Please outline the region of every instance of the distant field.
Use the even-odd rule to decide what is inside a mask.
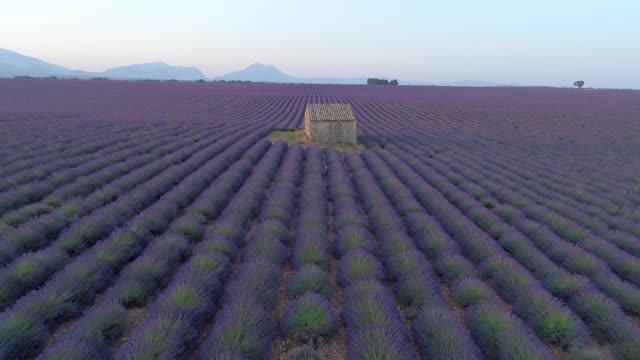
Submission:
[[[0,80],[0,359],[193,359],[640,359],[640,91],[527,88],[480,88],[179,83],[49,80]],[[358,120],[359,148],[338,150],[307,143],[290,131],[301,128],[306,103],[351,103]]]

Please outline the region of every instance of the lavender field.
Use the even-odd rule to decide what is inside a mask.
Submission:
[[[486,88],[190,83],[48,80],[0,80],[0,359],[499,359],[640,359],[640,91],[537,88]],[[306,103],[350,103],[356,116],[362,151],[347,151],[268,140],[271,131],[301,128]]]

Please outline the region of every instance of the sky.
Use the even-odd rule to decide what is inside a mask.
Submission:
[[[195,66],[209,76],[221,75],[256,62],[274,65],[290,75],[300,77],[348,77],[377,76],[434,82],[481,80],[513,84],[569,86],[576,80],[584,80],[589,87],[640,88],[640,1],[634,0],[556,0],[520,1],[486,0],[418,1],[348,0],[299,1],[287,0],[253,1],[183,0],[179,1],[103,0],[0,0],[0,47],[12,50],[69,68],[94,71],[136,63],[163,61],[173,65]]]

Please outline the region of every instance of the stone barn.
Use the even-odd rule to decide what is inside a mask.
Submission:
[[[356,134],[356,124],[355,117],[349,104],[307,104],[305,112],[305,132],[311,141],[330,144],[351,144],[356,145],[357,141]]]

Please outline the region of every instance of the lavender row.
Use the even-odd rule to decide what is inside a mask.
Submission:
[[[118,199],[121,195],[160,173],[168,167],[182,162],[186,160],[198,151],[203,152],[206,147],[214,151],[220,151],[227,145],[233,143],[233,138],[226,139],[224,143],[214,143],[219,137],[215,137],[202,143],[196,143],[165,156],[131,172],[125,176],[95,191],[84,199],[73,199],[62,205],[55,211],[25,223],[18,227],[3,234],[3,240],[0,244],[0,264],[5,264],[15,258],[16,255],[28,250],[38,249],[57,236],[62,229],[76,219]]]
[[[8,134],[14,136],[17,145],[22,143],[22,147],[10,146],[11,157],[1,165],[7,166],[8,172],[15,172],[35,165],[39,162],[44,163],[53,159],[68,156],[77,156],[83,152],[77,148],[95,145],[97,139],[104,139],[104,133],[108,131],[116,136],[128,135],[145,129],[147,124],[135,123],[123,124],[123,126],[115,126],[109,123],[88,121],[84,119],[78,124],[60,119],[49,124],[50,126],[41,127],[37,124],[28,124],[26,128],[14,129],[13,134],[9,134],[10,126],[6,129]],[[170,125],[164,124],[167,128],[176,126]],[[7,146],[11,139],[7,139]]]
[[[387,277],[383,264],[375,257],[385,245],[380,238],[380,245],[373,239],[366,227],[367,221],[360,225],[345,225],[338,233],[336,239],[336,249],[351,247],[340,259],[338,265],[338,281],[343,288],[344,303],[342,312],[347,334],[347,357],[351,359],[394,356],[399,359],[413,359],[415,355],[409,332],[402,319],[391,292],[379,283]],[[367,172],[363,162],[354,152],[345,156],[346,163],[351,173],[351,180],[343,175],[331,174],[333,182],[339,176],[345,181],[354,182],[357,192],[336,198],[333,203],[345,212],[336,214],[336,225],[350,217],[354,221],[361,212],[356,195],[360,198],[367,215],[371,216],[371,210],[384,198]],[[375,219],[369,218],[371,226],[377,234],[397,228],[386,223],[381,228]],[[387,262],[388,275],[391,280],[397,280],[403,273],[395,272],[403,266],[395,267]],[[334,189],[331,194],[340,192]],[[344,189],[351,185],[343,185]],[[385,263],[390,259],[385,257]]]
[[[613,333],[635,332],[634,326],[621,312],[617,305],[596,290],[584,278],[572,276],[557,267],[535,248],[528,244],[529,240],[525,239],[520,235],[511,232],[506,234],[502,231],[493,235],[514,253],[518,255],[527,266],[535,266],[540,272],[540,276],[548,278],[546,286],[561,298],[584,296],[598,302],[604,302],[608,308],[608,317],[617,319],[618,329],[607,324],[597,323],[590,324],[602,338],[604,333],[610,333],[605,338],[616,338]],[[561,240],[547,230],[545,231],[534,223],[520,220],[521,217],[514,208],[501,206],[496,209],[498,214],[507,221],[516,224],[520,223],[522,229],[530,235],[530,239],[541,246],[551,257],[557,259],[562,256],[566,261],[559,261],[565,266],[588,275],[590,267],[598,268],[598,261],[575,252],[575,248],[568,246]],[[618,299],[625,308],[633,310],[634,306],[634,290],[628,286],[622,287],[610,278],[606,271],[602,276],[591,274],[600,286]],[[629,352],[624,348],[632,345],[627,344],[627,336],[619,337],[621,352]],[[577,307],[580,315],[587,319],[593,319],[593,314],[581,307]],[[483,219],[491,219],[492,214],[486,214]],[[484,220],[485,226],[491,226],[490,222]],[[566,290],[557,286],[565,287],[571,285]],[[579,293],[575,293],[575,289],[580,289]],[[477,209],[477,217],[481,214]],[[609,281],[601,281],[605,278]]]
[[[132,340],[121,349],[117,356],[123,358],[145,356],[158,357],[171,357],[185,352],[185,344],[192,343],[195,332],[188,334],[184,332],[186,327],[190,331],[199,329],[204,325],[202,317],[214,310],[216,299],[220,295],[221,285],[228,277],[231,269],[230,260],[238,254],[237,242],[244,231],[238,224],[223,221],[208,230],[204,236],[204,241],[197,246],[191,259],[181,268],[171,284],[154,303],[148,319],[134,334]],[[277,165],[287,145],[280,143],[271,148],[260,161],[251,177],[246,177],[251,171],[251,164],[259,160],[266,149],[263,145],[255,151],[249,150],[243,154],[243,159],[233,165],[210,186],[187,211],[182,220],[172,226],[173,231],[180,232],[188,236],[191,241],[198,241],[202,235],[203,222],[197,220],[205,218],[198,214],[200,210],[198,203],[232,183],[234,188],[228,188],[229,196],[247,179],[247,184],[238,192],[238,196],[255,191],[267,172]],[[126,305],[144,300],[136,296],[126,296],[129,287],[145,286],[133,294],[143,294],[148,297],[150,278],[159,281],[166,280],[167,271],[152,271],[145,273],[143,266],[140,274],[133,265],[130,277],[125,272],[110,294],[118,301]],[[152,260],[144,255],[138,261],[141,265]],[[159,337],[147,337],[149,331]],[[222,214],[233,210],[227,207]],[[153,341],[163,341],[161,346]],[[172,328],[167,328],[166,324],[171,324]],[[264,145],[267,141],[263,140],[260,144]],[[170,268],[179,264],[175,262]]]
[[[501,236],[504,226],[495,227],[490,232],[500,243],[508,248],[512,256],[516,256],[525,265],[536,271],[535,274],[543,277],[543,286],[563,300],[578,314],[585,320],[597,338],[613,343],[618,356],[630,359],[637,355],[638,327],[624,315],[616,303],[608,299],[579,277],[571,276],[560,271],[546,272],[555,268],[544,255],[540,255],[524,238],[515,236]],[[513,298],[512,304],[516,305],[520,302],[531,307],[527,311],[535,310],[534,303],[527,298],[517,295],[516,291],[523,291],[519,287],[523,284],[537,287],[535,279],[520,270],[522,266],[512,261],[507,254],[498,258],[494,255],[503,252],[502,248],[490,249],[484,244],[477,242],[468,250],[474,257],[492,259],[487,265],[486,271],[490,272],[490,276],[498,276],[511,281],[511,285],[505,284],[503,293]],[[429,186],[423,184],[421,191],[425,193],[425,200],[431,198],[431,208],[445,226],[455,230],[455,223],[465,218],[461,215],[455,216],[447,214],[451,206],[441,194]],[[435,173],[410,160],[409,165],[418,171],[419,175],[398,161],[388,160],[389,165],[395,165],[398,172],[406,172],[407,176],[433,178]],[[474,230],[477,239],[485,238],[485,234]],[[565,326],[564,337],[571,334],[566,331],[572,329]],[[604,321],[605,318],[616,319],[615,322]],[[537,301],[541,299],[539,295],[530,299]],[[589,343],[577,338],[578,343]],[[504,267],[508,267],[510,271],[503,271]],[[555,327],[563,323],[556,321]],[[446,224],[449,217],[451,225]],[[447,183],[440,180],[438,184]],[[512,246],[508,246],[510,238]],[[538,294],[544,293],[538,290]]]
[[[494,145],[489,141],[479,141],[475,140],[474,142],[464,139],[461,141],[455,136],[448,135],[444,137],[437,137],[439,136],[432,137],[428,140],[430,144],[435,141],[439,141],[443,146],[448,147],[453,149],[462,148],[469,144],[473,143],[476,141],[485,145]],[[525,167],[522,167],[523,161],[528,161],[527,156],[530,156],[532,152],[532,148],[528,148],[523,152],[521,147],[517,152],[513,163],[516,164],[517,169],[525,171]],[[395,123],[392,121],[385,121],[385,124],[378,123],[374,124],[374,127],[378,127],[388,131],[406,131],[406,126],[403,128],[399,127],[399,126],[392,129],[387,129],[385,125]],[[481,127],[485,128],[490,127],[495,120],[489,118],[485,119],[478,120],[480,119],[470,119],[475,121],[479,126],[482,121]],[[382,107],[377,104],[370,104],[372,105],[376,105],[377,110],[383,110],[386,116],[397,119],[397,114],[387,111],[390,110],[386,107]],[[468,149],[474,151],[480,150],[489,152],[491,151],[495,154],[498,150],[493,147],[487,149],[483,148],[467,146]],[[417,118],[414,123],[418,129],[426,125],[434,123],[432,121],[428,122],[419,122]],[[511,147],[504,146],[505,143],[499,143],[503,147],[513,151],[506,152],[509,154],[513,153],[519,146],[509,146]],[[582,177],[574,180],[582,181],[594,179],[596,177],[592,175],[588,177]],[[407,107],[398,107],[395,109],[404,113],[407,113]],[[381,119],[379,114],[374,114],[378,120],[386,120],[384,117]],[[601,170],[597,167],[593,167],[593,172],[601,172]],[[415,140],[418,138],[414,137],[407,136],[406,140]],[[412,114],[407,114],[407,116],[402,116],[403,120],[410,118]],[[563,167],[562,170],[566,170],[565,166],[574,164],[567,163],[569,164],[562,164]],[[492,161],[490,157],[494,154],[489,153],[487,154],[489,158],[486,160]],[[476,129],[465,129],[467,130],[476,131],[480,130],[480,128]],[[446,126],[451,126],[450,122],[446,122]],[[518,119],[521,117],[519,116],[513,118]],[[503,166],[503,163],[496,165]],[[536,161],[540,162],[539,157]],[[564,171],[562,172],[565,174],[568,172]],[[415,130],[412,126],[411,130]],[[551,165],[547,163],[546,166]],[[513,145],[510,142],[509,145]]]
[[[618,275],[637,286],[640,286],[640,267],[636,257],[624,251],[602,238],[591,234],[569,219],[542,206],[530,204],[522,208],[523,213],[530,219],[544,223],[559,236],[598,257],[598,259],[592,257],[591,264],[587,274],[597,275],[602,279],[596,281],[605,285],[612,282],[619,284],[622,282],[610,273],[609,267]],[[495,195],[501,201],[514,205],[514,199],[517,204],[527,203],[523,200],[516,194],[505,192],[496,191]],[[552,233],[552,237],[559,241],[556,246],[565,246],[565,252],[570,251],[583,258],[591,257],[587,254],[572,246],[565,244]],[[585,219],[579,215],[573,218],[582,219],[581,223],[589,224],[594,222]],[[606,232],[596,227],[595,231],[606,236]],[[621,244],[637,244],[637,241],[630,241]],[[633,251],[635,245],[625,246]],[[536,195],[532,200],[541,201]],[[604,265],[600,259],[604,259]]]
[[[510,256],[488,236],[454,207],[440,194],[432,190],[430,186],[420,180],[420,176],[399,161],[395,161],[386,154],[380,153],[387,162],[405,182],[413,188],[418,197],[422,202],[438,219],[460,245],[463,251],[482,271],[485,276],[492,280],[500,294],[509,301],[517,314],[530,324],[535,333],[543,340],[552,344],[557,344],[567,348],[576,343],[587,343],[588,339],[585,325],[558,300],[550,296],[544,288],[519,264],[511,260]],[[508,272],[492,271],[500,266],[508,266],[512,271]],[[555,322],[549,322],[547,318],[553,318]]]
[[[305,265],[317,265],[325,271],[329,270],[331,256],[329,250],[328,217],[328,204],[326,200],[326,189],[323,153],[321,149],[316,147],[308,147],[305,151],[305,159],[298,203],[298,213],[296,218],[295,241],[291,257],[292,267],[296,270]]]
[[[250,238],[243,252],[243,261],[233,279],[225,288],[224,305],[211,325],[209,335],[200,348],[199,355],[202,359],[221,357],[257,359],[268,358],[271,353],[271,344],[275,335],[275,325],[269,311],[275,304],[280,273],[276,264],[281,264],[286,256],[285,245],[289,242],[285,224],[290,220],[282,221],[275,219],[263,221]],[[289,149],[275,178],[268,198],[265,202],[259,218],[264,219],[264,216],[274,209],[279,208],[286,212],[291,188],[295,189],[299,176],[303,150],[298,146],[294,146]]]
[[[20,243],[39,243],[38,237],[54,237],[60,229],[75,218],[80,216],[113,200],[121,193],[139,184],[172,164],[178,163],[184,160],[207,143],[195,144],[181,149],[176,147],[179,143],[163,145],[158,154],[168,154],[168,156],[162,157],[138,169],[139,165],[135,162],[131,163],[127,162],[127,167],[123,170],[135,171],[130,173],[126,172],[126,176],[104,186],[85,199],[74,199],[60,206],[56,212],[33,220],[14,230],[8,232],[2,237],[7,244],[16,243],[17,251],[20,251]],[[6,258],[11,249],[4,249],[0,252],[2,260],[6,263]],[[179,151],[171,152],[177,149]]]
[[[591,280],[598,288],[620,304],[623,310],[632,315],[640,315],[640,291],[637,287],[637,280],[631,276],[637,271],[637,262],[630,259],[630,255],[621,252],[614,246],[596,237],[591,237],[578,240],[576,245],[569,243],[538,223],[528,220],[520,210],[509,206],[501,205],[494,211],[504,220],[527,235],[528,239],[549,258],[570,272],[582,275]],[[625,277],[633,281],[636,286],[622,280],[611,271],[608,264],[601,260],[598,253],[592,254],[582,249],[583,245],[598,250],[602,250],[616,257],[609,257]]]
[[[233,274],[232,280],[222,291],[222,286],[215,293],[220,299],[219,304],[224,304],[223,308],[215,315],[216,309],[212,307],[208,316],[215,316],[215,320],[207,332],[209,335],[202,345],[199,356],[205,358],[212,356],[245,356],[250,359],[252,353],[269,353],[273,336],[273,324],[263,307],[274,302],[279,272],[272,262],[277,262],[279,258],[271,256],[273,249],[281,246],[282,236],[286,236],[286,232],[281,232],[283,225],[273,221],[267,221],[259,224],[247,240],[242,253],[242,262],[237,273]],[[258,214],[265,197],[265,189],[268,189],[276,171],[280,165],[281,156],[256,168],[254,174],[232,200],[228,208],[219,216],[225,223],[234,225],[237,229],[227,239],[236,250],[244,247],[242,243],[254,217]],[[200,331],[208,324],[197,323],[188,325]],[[182,338],[180,343],[192,343],[196,340]],[[283,166],[290,162],[289,151],[283,162]],[[235,258],[240,251],[234,251]],[[224,231],[220,236],[227,236]],[[122,351],[118,354],[127,354]]]
[[[543,166],[531,162],[525,159],[524,161],[530,165],[527,170],[510,167],[512,171],[521,176],[525,176],[530,179],[537,178],[551,189],[557,189],[561,191],[564,188],[570,188],[574,190],[565,193],[566,195],[579,202],[601,208],[612,214],[616,212],[617,204],[609,198],[603,198],[598,195],[598,188],[585,188],[584,190],[576,188],[575,179],[568,179],[566,174],[559,174],[551,168],[547,166]],[[591,182],[594,187],[599,187],[594,178],[583,177],[578,181],[585,182]],[[497,161],[489,159],[486,163],[487,166],[495,166]],[[605,189],[609,188],[609,185],[604,185]],[[510,159],[506,161],[514,162]]]
[[[361,212],[358,202],[356,190],[349,175],[344,167],[341,155],[333,151],[327,151],[329,192],[333,206],[334,225],[337,232],[334,242],[334,252],[339,259],[338,266],[338,281],[343,287],[342,292],[345,302],[342,309],[342,315],[347,331],[347,358],[414,358],[410,340],[389,291],[379,281],[385,278],[381,263],[373,256],[378,253],[378,246],[366,227],[367,223]]]
[[[329,301],[333,290],[330,280],[329,271],[331,256],[329,249],[328,204],[326,193],[326,186],[323,151],[312,145],[306,149],[302,180],[299,190],[298,206],[292,255],[290,260],[294,271],[287,285],[287,293],[290,299],[284,309],[280,321],[280,331],[283,338],[299,343],[307,344],[316,349],[323,339],[333,336],[338,326],[336,315]]]
[[[55,328],[64,321],[77,315],[83,307],[94,299],[95,291],[103,286],[109,281],[118,265],[127,261],[144,244],[148,241],[148,235],[138,229],[130,227],[117,230],[109,237],[97,245],[93,250],[88,252],[70,264],[47,283],[44,287],[27,295],[11,308],[0,315],[2,322],[0,326],[0,358],[30,358],[37,354],[51,336]]]
[[[437,223],[424,213],[409,189],[395,179],[394,173],[378,158],[370,152],[365,152],[364,157],[376,175],[382,175],[382,185],[389,197],[400,211],[405,214],[405,223],[416,240],[417,247],[431,259],[436,261],[436,270],[452,288],[452,299],[465,309],[467,322],[474,338],[488,358],[516,358],[521,356],[545,359],[554,358],[550,351],[528,329],[519,319],[506,310],[493,290],[477,278],[473,264],[463,257],[458,246]],[[451,319],[450,312],[435,307],[424,309],[414,323],[414,329],[416,341],[430,350],[436,350],[432,334],[442,330],[438,323],[446,319]],[[420,189],[426,186],[418,181],[418,175],[410,178],[412,189]],[[418,293],[408,291],[409,287],[400,290],[400,298],[406,297],[415,298]],[[394,168],[397,174],[406,181],[408,177],[398,169]],[[455,324],[450,320],[445,322],[452,329],[456,329]],[[446,338],[449,331],[439,334]],[[423,198],[418,195],[422,203]],[[470,352],[470,356],[477,356]]]
[[[568,213],[582,219],[585,225],[594,231],[607,233],[609,228],[613,230],[623,230],[640,237],[640,228],[631,221],[621,218],[618,214],[629,215],[621,211],[619,205],[608,203],[601,203],[604,199],[596,194],[577,191],[573,184],[558,185],[559,181],[564,177],[555,176],[551,179],[544,177],[544,172],[548,169],[542,169],[536,181],[532,175],[525,173],[521,169],[510,167],[508,173],[502,164],[498,166],[491,160],[482,165],[488,170],[502,173],[510,180],[509,185],[531,195],[531,189],[547,197],[558,197],[561,201],[565,204],[564,210],[569,204],[571,208]],[[593,223],[598,219],[601,223]],[[537,163],[531,165],[538,167]],[[503,180],[501,177],[495,180]],[[469,162],[464,162],[469,166]],[[518,176],[513,176],[514,172]],[[547,199],[542,199],[547,203]]]
[[[83,196],[92,192],[105,184],[122,175],[126,174],[133,169],[160,158],[174,151],[187,146],[195,142],[199,142],[205,139],[211,134],[209,131],[215,131],[217,127],[213,126],[210,127],[200,127],[185,133],[181,133],[182,137],[165,142],[162,146],[147,149],[148,153],[135,156],[129,155],[126,160],[108,166],[95,173],[79,177],[72,182],[58,188],[50,194],[43,200],[46,204],[53,205],[57,205],[70,198],[77,196]]]
[[[90,136],[84,134],[81,140],[74,144],[68,139],[49,138],[46,146],[37,146],[41,145],[29,138],[27,141],[21,139],[15,141],[14,146],[10,146],[10,140],[3,144],[5,147],[9,147],[5,159],[1,160],[2,169],[0,176],[10,173],[16,172],[34,165],[33,160],[48,154],[51,159],[59,156],[59,154],[70,153],[74,147],[83,146],[94,143],[101,137],[96,135]],[[19,146],[20,143],[25,144],[22,148],[16,149],[15,146]],[[139,130],[141,127],[135,127]],[[81,154],[77,152],[75,155]]]
[[[177,214],[180,209],[190,203],[209,183],[214,178],[248,147],[256,142],[256,138],[248,137],[238,143],[245,146],[233,146],[220,156],[208,159],[197,170],[189,167],[187,169],[196,170],[178,183],[175,188],[165,194],[150,208],[151,212],[143,213],[134,218],[123,236],[117,232],[73,261],[54,277],[41,289],[31,293],[16,303],[13,307],[2,314],[6,319],[6,323],[11,324],[14,319],[30,319],[34,322],[32,326],[39,329],[44,325],[51,330],[62,321],[77,315],[79,311],[94,299],[98,290],[104,288],[127,261],[140,254],[150,239],[149,215],[161,215],[169,219]],[[41,336],[25,339],[11,333],[12,328],[8,326],[0,330],[9,345],[3,350],[9,355],[24,356],[40,349],[49,336],[45,331]],[[184,174],[177,172],[177,177]],[[66,295],[59,296],[61,292]]]
[[[55,189],[71,180],[103,168],[109,165],[126,159],[134,155],[147,153],[154,148],[167,143],[171,140],[172,134],[162,134],[155,139],[151,139],[143,137],[137,139],[133,142],[119,145],[115,151],[111,152],[102,151],[96,155],[99,159],[90,158],[86,163],[69,168],[59,170],[50,174],[45,180],[23,184],[10,190],[0,194],[3,200],[0,203],[0,215],[9,211],[14,210],[19,206],[40,200]]]
[[[104,154],[109,155],[113,153],[127,148],[129,143],[137,140],[131,135],[127,135],[121,141],[108,140],[104,140],[104,137],[99,138],[99,143],[104,145],[88,151],[84,152],[77,156],[69,158],[62,158],[47,162],[42,165],[36,165],[35,169],[31,168],[13,173],[0,179],[0,191],[6,191],[16,186],[31,181],[39,180],[45,178],[49,178],[49,182],[56,182],[62,179],[60,171],[66,168],[71,168],[81,166],[84,164],[93,162],[100,156]],[[149,133],[138,137],[152,137],[161,131],[154,130]]]
[[[26,159],[10,165],[3,166],[0,172],[0,180],[4,182],[20,176],[43,176],[54,169],[76,163],[96,152],[113,144],[113,140],[105,140],[104,136],[100,135],[83,140],[84,144],[79,144],[63,152],[64,156],[60,160],[60,154],[45,153],[38,157],[30,159]]]
[[[403,359],[410,359],[415,357],[407,331],[403,324],[391,294],[381,282],[385,277],[382,265],[374,256],[379,253],[378,245],[367,229],[367,223],[358,204],[357,194],[351,178],[345,168],[340,154],[334,151],[327,151],[329,190],[332,202],[335,232],[337,232],[334,242],[334,252],[339,260],[338,267],[338,281],[342,288],[342,294],[345,301],[342,311],[342,315],[347,331],[347,357],[351,359],[384,357]]]
[[[42,283],[65,263],[58,262],[38,271],[32,271],[30,277],[20,273],[24,263],[34,262],[33,256],[41,256],[40,252],[54,252],[62,257],[68,258],[80,253],[118,226],[125,223],[131,217],[144,208],[152,203],[162,194],[178,183],[182,178],[202,165],[218,154],[215,158],[219,162],[209,165],[211,171],[215,170],[219,173],[234,160],[257,139],[250,136],[244,140],[235,143],[226,149],[227,141],[220,141],[200,151],[183,163],[171,167],[147,183],[137,187],[125,197],[105,207],[101,208],[87,217],[77,221],[46,249],[34,254],[27,254],[19,257],[2,270],[2,275],[6,280],[2,282],[2,286],[6,289],[3,293],[5,297],[4,304],[9,304],[27,291]],[[154,206],[143,213],[148,229],[152,232],[157,231],[157,227],[162,225],[158,214],[154,212]],[[236,139],[232,138],[227,142],[231,144]],[[224,150],[229,150],[221,154]]]
[[[619,247],[636,256],[640,256],[640,248],[637,241],[634,237],[621,231],[626,231],[631,234],[640,234],[640,228],[621,219],[612,217],[584,204],[576,204],[566,198],[567,189],[561,189],[562,194],[551,194],[547,187],[540,186],[537,181],[529,179],[517,179],[518,181],[507,181],[506,183],[512,190],[508,190],[489,181],[482,181],[484,186],[505,201],[515,201],[522,207],[530,207],[527,200],[513,191],[517,190],[522,195],[547,207],[578,223],[609,241],[613,242]],[[546,223],[561,235],[565,234],[571,239],[579,240],[588,236],[586,232],[568,224],[550,221]],[[504,169],[491,166],[491,171],[498,172],[506,175],[510,174]],[[452,164],[452,168],[459,172],[465,171],[463,167]],[[476,167],[473,163],[462,160],[466,165]],[[495,180],[501,183],[506,182],[499,176]],[[561,200],[548,200],[555,196]],[[537,211],[534,206],[531,212]]]
[[[407,235],[405,228],[402,224],[407,225],[411,222],[405,222],[403,217],[424,214],[422,207],[411,193],[380,160],[366,151],[362,156],[372,176],[371,181],[377,181],[383,192],[376,210],[385,209],[370,213],[370,218],[377,223],[388,221],[391,231],[377,230],[378,239],[382,242],[383,253],[396,280],[396,291],[402,304],[408,307],[408,315],[414,317],[418,314],[419,319],[413,322],[412,330],[422,356],[445,359],[449,358],[474,359],[479,358],[479,350],[465,331],[463,326],[450,310],[444,300],[435,275],[424,255],[417,249],[415,240]],[[440,323],[425,320],[433,316],[439,317]]]
[[[585,246],[602,252],[618,270],[625,278],[634,281],[638,280],[632,275],[640,274],[640,269],[630,255],[624,253],[602,239],[590,236],[574,223],[564,218],[558,216],[546,209],[536,206],[527,205],[522,212],[514,207],[500,205],[495,210],[497,214],[519,230],[525,233],[533,243],[551,259],[569,271],[583,275],[590,279],[603,291],[618,302],[627,313],[637,315],[640,310],[640,290],[614,275],[609,268],[610,264],[602,261],[598,256],[600,252],[593,254],[581,249]],[[482,207],[474,207],[472,198],[462,199],[458,196],[460,208],[468,208],[472,218],[479,220],[486,230],[498,220],[484,214],[489,213]],[[507,203],[523,205],[527,202],[519,195],[511,192],[490,190],[491,194],[496,194],[498,199]],[[563,236],[559,237],[543,225],[525,219],[525,215],[541,221]],[[448,177],[452,176],[449,171],[441,170]],[[450,187],[449,193],[455,193],[457,189]],[[465,188],[465,183],[458,183],[459,187]],[[471,205],[462,205],[463,202]]]
[[[589,200],[598,199],[598,200],[611,198],[612,194],[589,193],[582,191],[578,191],[569,185],[559,186],[553,182],[545,179],[536,180],[526,179],[524,182],[530,189],[525,189],[527,194],[537,196],[531,191],[534,190],[539,194],[545,194],[559,198],[562,201],[560,209],[565,211],[569,216],[573,216],[581,220],[594,231],[603,233],[600,235],[606,235],[613,231],[623,231],[636,237],[640,236],[640,228],[637,224],[637,213],[632,212],[637,206],[632,205],[625,208],[620,204],[616,203],[612,204],[602,204]],[[599,221],[598,227],[593,228],[593,220]],[[522,188],[519,185],[513,187],[522,192]],[[624,199],[633,194],[627,192]],[[551,194],[549,189],[559,192]],[[545,198],[545,202],[549,201]]]
[[[169,249],[161,248],[162,252],[156,253],[152,248],[149,254],[144,254],[124,272],[115,286],[110,289],[106,296],[127,306],[134,305],[145,301],[154,292],[150,291],[166,281],[166,277],[174,267],[184,260],[179,254],[186,254],[183,248],[190,249],[191,246],[182,241],[178,242],[171,240],[167,243],[177,250],[172,256],[166,254]],[[184,215],[173,224],[170,231],[182,234],[184,239],[188,239],[192,242],[197,241],[202,237],[202,232],[204,217],[198,214],[199,210],[198,204],[212,195],[220,191],[231,183],[235,186],[242,183],[250,171],[251,165],[260,159],[268,146],[268,141],[263,140],[243,154],[243,159],[233,164],[226,172],[219,176],[209,188],[199,196],[195,203],[189,207]],[[234,248],[229,246],[229,240],[212,234],[235,229],[222,223],[209,234],[205,235],[206,240],[196,250],[196,255],[182,269],[177,278],[189,281],[190,285],[207,286],[214,286],[216,272],[223,278],[227,272],[223,270],[228,267],[228,260],[225,255],[231,255],[230,251]],[[165,293],[164,309],[171,308],[170,302],[179,297],[183,300],[189,296],[193,296],[194,287],[177,285],[177,287],[168,289]],[[271,163],[279,158],[283,150],[283,146],[277,146],[265,156],[265,163]],[[229,189],[228,197],[232,195],[234,189]]]
[[[148,317],[142,325],[134,331],[132,337],[117,353],[116,358],[172,358],[184,355],[197,340],[196,336],[205,324],[206,317],[213,315],[222,292],[222,285],[231,273],[231,259],[238,255],[239,243],[245,231],[242,226],[247,224],[253,214],[245,213],[245,218],[239,218],[240,223],[221,221],[207,231],[202,242],[196,247],[194,254],[185,265],[181,267],[176,276],[167,287],[153,303]],[[243,198],[251,196],[259,204],[263,200],[256,195],[258,190],[263,192],[264,181],[276,168],[284,149],[276,145],[264,158],[236,195]],[[241,167],[229,170],[229,174],[224,181],[214,183],[190,208],[191,216],[203,216],[196,215],[200,208],[196,204],[226,185],[230,185],[229,180],[238,180],[227,190],[230,194],[235,191],[234,187],[242,184],[246,170]],[[233,201],[222,212],[221,218],[227,218],[227,214],[239,210]],[[186,231],[196,242],[202,235],[202,231]],[[141,283],[147,276],[138,276],[139,280],[127,280],[123,273],[123,282]],[[204,221],[187,226],[187,229],[202,229]],[[158,278],[165,274],[157,274]],[[122,289],[123,285],[115,286]],[[259,158],[259,152],[254,154]]]
[[[91,167],[97,167],[105,161],[101,158],[106,155],[113,156],[133,146],[138,146],[147,141],[154,141],[169,136],[174,136],[179,133],[179,129],[172,127],[163,127],[158,129],[148,130],[139,134],[135,133],[124,136],[120,138],[119,135],[113,134],[106,135],[112,138],[110,146],[82,155],[76,159],[86,158],[86,161],[78,163],[77,161],[64,165],[68,161],[61,154],[57,160],[47,162],[47,171],[29,169],[24,172],[13,173],[10,177],[6,177],[2,182],[1,191],[6,191],[18,185],[23,185],[29,181],[33,182],[43,180],[47,181],[54,185],[58,185],[68,179],[79,175],[84,170],[85,172],[90,171]],[[56,168],[56,164],[63,165]],[[100,138],[104,139],[104,135]]]
[[[274,208],[279,208],[285,212],[290,209],[284,203],[291,200],[300,178],[300,166],[302,162],[303,152],[301,146],[291,146],[275,177],[268,196],[260,213],[259,219],[263,219],[261,223],[249,237],[242,252],[242,262],[232,280],[224,289],[224,305],[207,331],[208,335],[200,347],[198,355],[201,359],[217,358],[221,357],[255,359],[269,358],[272,350],[272,342],[276,335],[276,327],[271,314],[276,302],[278,285],[280,278],[280,269],[287,256],[286,245],[290,243],[287,226],[293,212],[284,222],[277,219],[264,219]]]
[[[453,149],[457,149],[458,147],[462,147],[467,144],[471,142],[467,141],[456,141],[455,137],[448,137],[450,138],[446,140],[445,146],[449,146]],[[522,160],[526,160],[526,157],[522,158],[517,159],[519,165],[520,163],[521,165]],[[419,138],[414,137],[412,138],[407,138],[411,141]],[[416,151],[414,146],[413,149],[406,149],[412,151]],[[469,148],[472,150],[478,150],[477,146],[476,148]],[[521,167],[517,170],[523,170],[525,169]],[[504,164],[499,164],[497,165],[501,166]],[[490,157],[494,154],[489,154]],[[379,126],[381,124],[375,124]],[[432,141],[436,139],[430,139]],[[453,138],[453,141],[449,140]],[[496,151],[492,149],[494,152]],[[392,113],[391,116],[393,116]]]
[[[205,222],[214,220],[217,215],[211,215],[202,214],[198,205],[212,197],[230,199],[251,172],[252,167],[264,156],[264,161],[268,161],[272,158],[280,156],[282,150],[275,146],[268,152],[269,144],[265,139],[257,143],[243,154],[241,159],[234,163],[215,179],[213,183],[195,199],[180,218],[173,222],[169,228],[171,232],[176,234],[192,243],[199,241],[203,236]],[[124,270],[116,284],[107,291],[106,298],[122,304],[127,307],[143,305],[154,293],[158,284],[168,280],[166,275],[182,261],[182,255],[178,255],[178,259],[163,258],[164,252],[157,253],[152,250],[150,254],[144,254]],[[227,201],[223,203],[210,203],[210,209],[216,214],[223,209]],[[183,254],[181,242],[177,242],[178,254]],[[159,217],[154,222],[162,222],[163,218]],[[146,265],[154,264],[153,268]],[[213,249],[210,243],[208,249]],[[210,234],[204,238],[210,238]]]

